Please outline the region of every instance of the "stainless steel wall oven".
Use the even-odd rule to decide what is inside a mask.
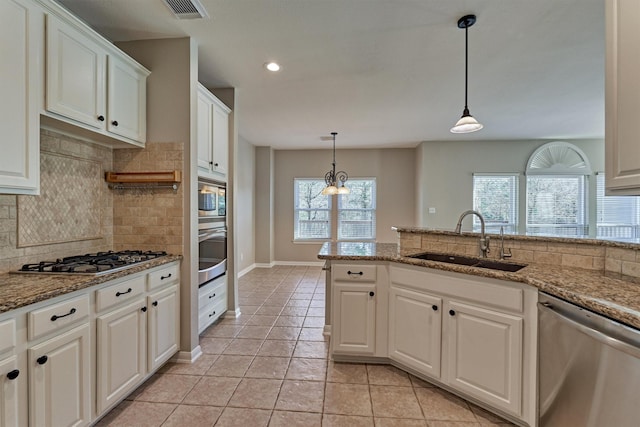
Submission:
[[[198,249],[199,267],[198,282],[200,286],[226,273],[227,267],[227,240],[226,217],[226,189],[224,184],[209,181],[199,180],[198,185],[198,209],[199,213],[198,224]]]

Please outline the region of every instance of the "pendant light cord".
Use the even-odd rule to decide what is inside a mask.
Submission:
[[[468,102],[467,98],[468,90],[468,26],[466,26],[465,29],[465,110],[468,110]]]

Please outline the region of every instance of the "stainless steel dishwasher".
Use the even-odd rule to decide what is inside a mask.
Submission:
[[[636,427],[640,425],[640,331],[541,292],[538,305],[539,323],[539,427]]]

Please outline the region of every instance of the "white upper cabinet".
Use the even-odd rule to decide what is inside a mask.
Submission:
[[[228,169],[229,122],[230,109],[202,85],[198,83],[197,104],[197,153],[198,175],[207,177],[226,182]]]
[[[42,84],[44,15],[41,9],[29,0],[3,0],[0,4],[0,49],[3,57],[0,63],[0,114],[2,120],[2,137],[0,161],[0,193],[17,194],[39,194],[39,114],[42,96]]]
[[[83,33],[53,16],[47,15],[47,72],[46,109],[50,111],[97,129],[105,130],[106,109],[105,90],[106,52],[96,43]]]
[[[609,194],[640,195],[640,134],[636,125],[640,119],[640,82],[637,77],[640,73],[640,51],[637,47],[637,43],[640,38],[640,29],[637,24],[640,17],[640,3],[636,0],[606,0],[606,50],[605,157],[606,189]]]
[[[49,14],[46,21],[46,91],[45,106],[47,116],[92,132],[103,142],[114,140],[121,141],[138,146],[144,146],[146,138],[146,79],[150,72],[84,25],[76,22],[75,17]]]

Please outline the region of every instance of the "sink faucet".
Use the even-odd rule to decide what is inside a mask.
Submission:
[[[489,245],[489,237],[485,235],[485,222],[483,216],[478,212],[474,210],[467,210],[462,213],[459,219],[455,229],[455,233],[461,234],[461,228],[463,219],[468,215],[476,215],[479,219],[481,223],[481,236],[479,242],[479,249],[483,258],[487,258],[487,253],[490,252]]]
[[[513,257],[512,256],[511,249],[509,248],[508,247],[505,251],[504,244],[504,230],[502,225],[500,228],[501,247],[500,252],[500,259],[504,260],[504,259]]]

